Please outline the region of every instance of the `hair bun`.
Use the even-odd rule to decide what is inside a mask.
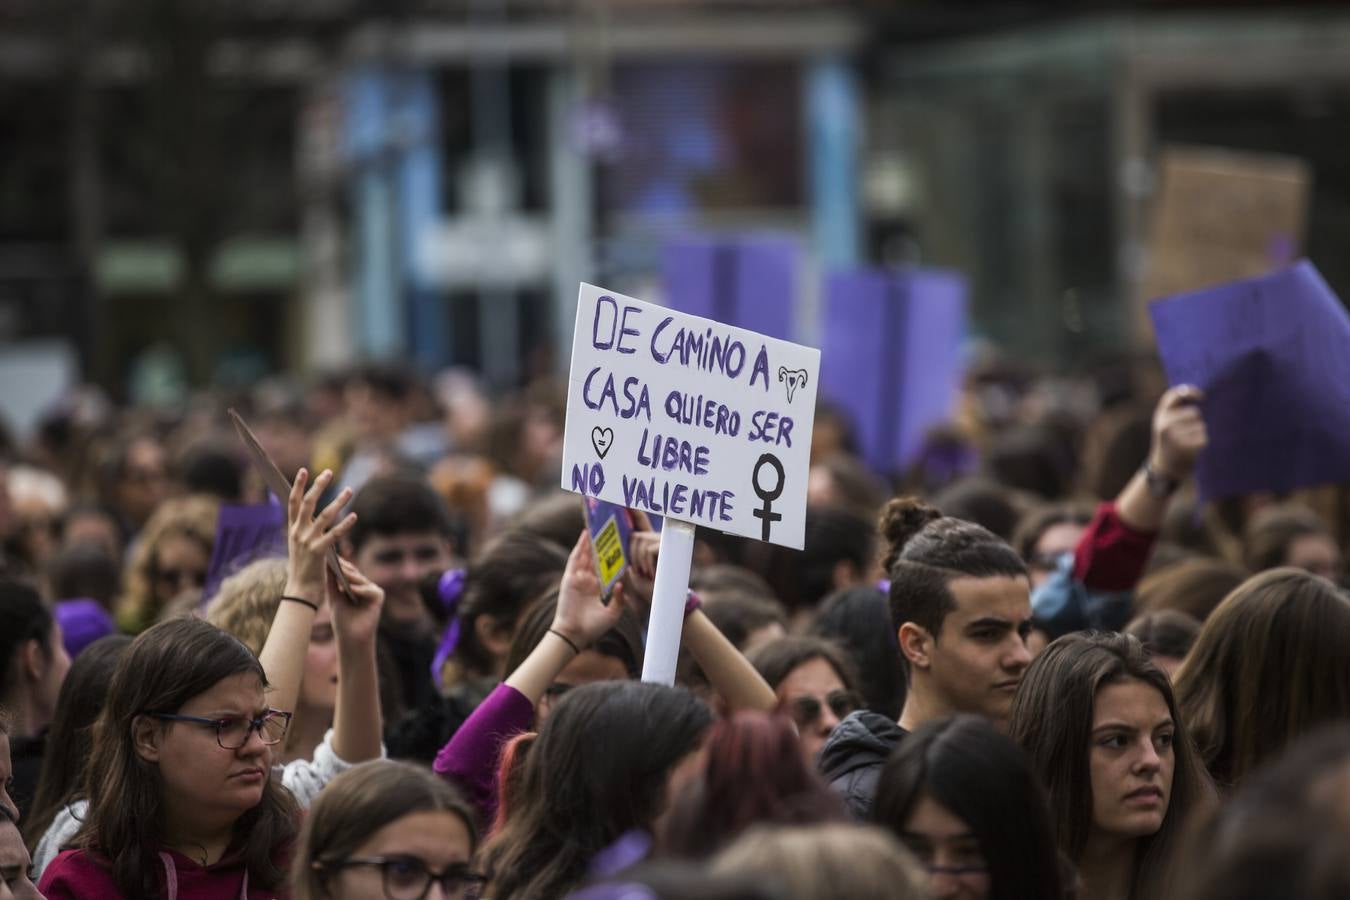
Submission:
[[[887,572],[899,558],[906,544],[928,524],[942,517],[941,512],[916,497],[901,497],[890,500],[882,510],[879,529],[888,546],[883,563]]]

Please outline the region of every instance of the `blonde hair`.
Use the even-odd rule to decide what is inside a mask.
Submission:
[[[746,875],[772,882],[786,900],[828,900],[845,896],[854,900],[922,900],[927,897],[927,875],[915,858],[892,835],[875,827],[846,824],[831,824],[801,827],[752,829],[714,859],[712,870],[718,874]]]
[[[213,547],[220,502],[210,497],[195,495],[167,501],[156,510],[141,532],[132,561],[125,572],[123,592],[117,603],[116,616],[118,626],[124,632],[136,634],[146,629],[159,618],[163,604],[155,597],[154,570],[158,548],[168,538],[178,536],[186,537],[199,543],[209,556]]]
[[[285,558],[273,558],[254,561],[222,582],[218,592],[205,611],[207,621],[232,634],[258,655],[262,650],[277,612],[286,581],[287,565]]]

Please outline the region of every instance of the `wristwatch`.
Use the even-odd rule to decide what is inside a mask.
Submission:
[[[1147,489],[1152,496],[1161,499],[1165,499],[1171,496],[1177,491],[1181,484],[1180,480],[1173,478],[1158,471],[1147,461],[1143,469],[1146,480]]]

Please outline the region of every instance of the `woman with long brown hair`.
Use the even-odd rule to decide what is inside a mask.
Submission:
[[[269,777],[272,747],[284,738],[289,714],[269,708],[265,700],[266,678],[259,660],[238,640],[201,620],[179,618],[150,628],[134,642],[118,665],[96,731],[87,779],[88,817],[75,842],[78,848],[61,852],[46,870],[40,889],[49,898],[113,898],[190,897],[224,889],[246,898],[272,897],[284,886],[286,854],[297,830],[298,806],[280,782]]]
[[[1185,818],[1195,806],[1207,802],[1213,790],[1187,735],[1167,678],[1135,638],[1123,635],[1075,633],[1052,642],[1031,664],[1013,701],[1009,735],[1022,746],[1047,789],[1061,852],[1080,870],[1081,896],[1102,900],[1140,900],[1164,896]]]
[[[1237,786],[1256,767],[1281,753],[1290,743],[1321,724],[1350,717],[1350,603],[1329,581],[1299,569],[1279,568],[1252,577],[1230,594],[1208,618],[1176,678],[1176,694],[1182,717],[1210,773],[1222,787]]]

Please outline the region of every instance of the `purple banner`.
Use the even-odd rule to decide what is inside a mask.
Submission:
[[[275,503],[253,505],[222,505],[219,514],[214,545],[203,592],[203,602],[213,597],[224,579],[249,563],[262,558],[286,555],[283,508]]]
[[[1306,260],[1275,273],[1157,301],[1150,308],[1161,358],[1171,384],[1195,384],[1207,392],[1203,406],[1210,442],[1196,469],[1202,499],[1216,499],[1260,491],[1286,492],[1305,486],[1350,481],[1350,316],[1313,265]]]
[[[796,298],[798,245],[791,237],[768,235],[737,235],[725,237],[691,236],[667,244],[663,257],[666,305],[679,311],[708,318],[784,340],[793,340]]]
[[[826,278],[822,340],[821,394],[849,413],[855,424],[863,457],[878,473],[891,474],[912,464],[929,429],[952,416],[962,375],[960,345],[965,332],[967,284],[959,274],[941,270],[914,269],[897,272],[873,269],[836,272]]]

